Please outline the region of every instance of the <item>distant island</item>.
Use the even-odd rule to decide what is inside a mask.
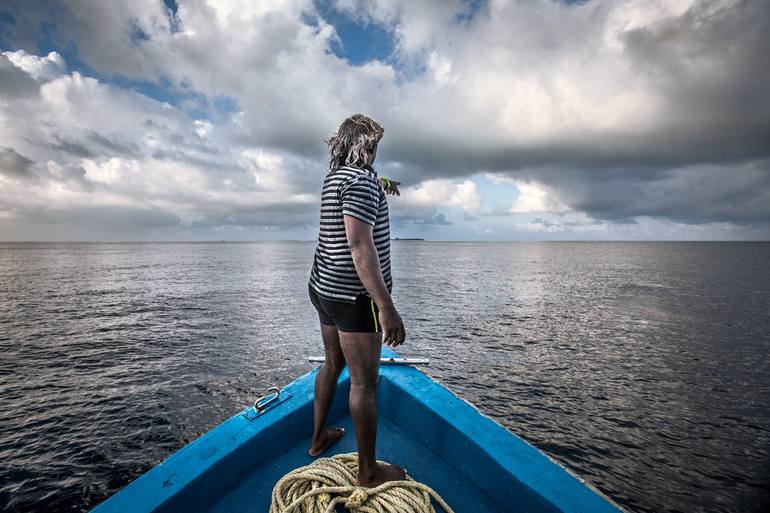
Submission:
[[[423,241],[426,239],[422,238],[402,238],[396,237],[391,239],[392,240],[411,241]]]

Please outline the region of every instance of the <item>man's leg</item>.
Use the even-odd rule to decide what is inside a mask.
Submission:
[[[316,376],[314,388],[314,430],[310,448],[307,453],[313,456],[317,456],[344,434],[344,427],[326,427],[326,418],[335,395],[338,378],[345,364],[345,360],[340,345],[340,341],[336,326],[321,324],[321,331],[325,353],[325,360]]]
[[[339,332],[340,343],[350,374],[351,386],[349,400],[349,408],[356,434],[359,470],[358,485],[372,487],[388,481],[405,479],[405,472],[399,467],[392,465],[381,465],[376,462],[375,451],[377,424],[376,391],[379,368],[381,343],[381,333],[372,333]]]

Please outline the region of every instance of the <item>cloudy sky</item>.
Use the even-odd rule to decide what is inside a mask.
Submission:
[[[755,0],[588,0],[576,3],[553,0],[269,0],[132,0],[9,1],[0,4],[0,240],[125,240],[316,239],[320,188],[326,168],[326,139],[346,116],[359,112],[375,118],[386,130],[374,165],[380,174],[403,181],[403,195],[390,201],[394,236],[449,240],[632,239],[769,239],[770,227],[770,2]]]

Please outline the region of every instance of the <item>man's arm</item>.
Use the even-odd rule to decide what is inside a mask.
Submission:
[[[379,308],[379,319],[383,332],[383,344],[395,346],[403,343],[406,335],[402,319],[396,310],[384,281],[380,267],[379,258],[373,239],[373,226],[350,215],[344,215],[345,229],[355,268],[362,283]]]

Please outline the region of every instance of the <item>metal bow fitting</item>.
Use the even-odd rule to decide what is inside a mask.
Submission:
[[[267,389],[267,393],[256,400],[253,405],[255,410],[260,414],[263,412],[268,405],[278,400],[280,396],[280,389],[274,386]]]

